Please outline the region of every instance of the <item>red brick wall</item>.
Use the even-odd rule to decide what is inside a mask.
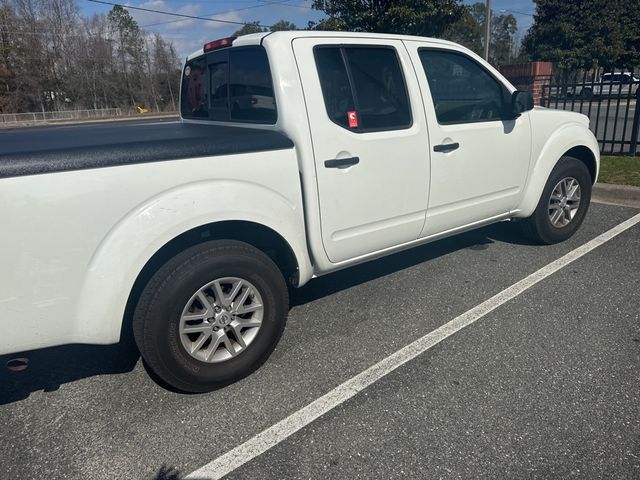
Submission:
[[[542,95],[542,87],[550,82],[554,70],[552,62],[546,62],[537,61],[522,64],[502,65],[499,70],[517,89],[531,92],[533,96],[534,104],[539,105]]]

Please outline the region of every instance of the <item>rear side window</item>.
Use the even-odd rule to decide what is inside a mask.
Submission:
[[[250,123],[259,123],[274,124],[277,119],[276,105],[268,59],[265,50],[261,47],[241,47],[212,52],[187,63],[183,72],[181,99],[181,113],[184,118]]]
[[[395,50],[388,47],[332,46],[322,46],[314,48],[314,53],[327,114],[333,122],[349,130],[360,132],[401,129],[410,127],[412,122],[408,97],[406,87],[399,62]]]
[[[449,51],[425,49],[420,49],[419,54],[428,82],[438,123],[443,124],[452,124],[501,120],[506,110],[505,104],[506,98],[504,87],[479,64],[465,55]]]

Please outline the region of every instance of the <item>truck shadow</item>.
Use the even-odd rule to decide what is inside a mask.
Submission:
[[[509,222],[501,222],[492,225],[468,232],[409,249],[398,253],[329,274],[315,279],[300,289],[294,289],[291,293],[291,306],[301,305],[380,277],[385,276],[456,251],[468,248],[474,250],[484,250],[495,241],[524,245],[533,245],[524,238],[517,227]]]
[[[128,373],[135,367],[140,355],[132,341],[120,344],[104,346],[100,345],[68,345],[37,350],[19,356],[29,358],[29,368],[22,372],[10,372],[5,367],[6,363],[17,355],[0,356],[0,405],[14,402],[26,399],[32,392],[39,391],[50,392],[58,390],[61,385],[89,377],[108,374]]]
[[[0,405],[6,404],[26,399],[33,392],[42,390],[46,392],[56,391],[61,385],[94,376],[127,373],[132,371],[138,362],[140,355],[132,338],[119,344],[106,346],[84,345],[69,345],[38,350],[21,355],[0,356]],[[304,287],[293,291],[291,297],[291,306],[301,305],[334,293],[439,257],[463,249],[483,250],[496,241],[520,244],[529,244],[520,235],[517,228],[507,222],[503,222],[418,247],[315,279]],[[18,373],[8,371],[4,366],[10,359],[18,356],[29,358],[29,368],[23,372]]]

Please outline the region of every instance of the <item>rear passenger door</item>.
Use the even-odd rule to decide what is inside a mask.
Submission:
[[[325,38],[318,46],[318,39],[295,39],[293,46],[304,91],[314,151],[323,243],[330,262],[337,263],[417,239],[423,227],[428,198],[429,178],[429,145],[420,93],[406,50],[401,42],[360,39]]]

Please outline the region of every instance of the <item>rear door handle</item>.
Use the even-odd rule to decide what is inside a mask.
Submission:
[[[350,157],[348,158],[337,159],[325,160],[324,164],[326,168],[342,168],[358,164],[359,162],[359,157]]]
[[[435,145],[433,148],[434,152],[441,152],[445,153],[450,152],[459,148],[459,144],[460,143],[457,142],[453,143]]]

